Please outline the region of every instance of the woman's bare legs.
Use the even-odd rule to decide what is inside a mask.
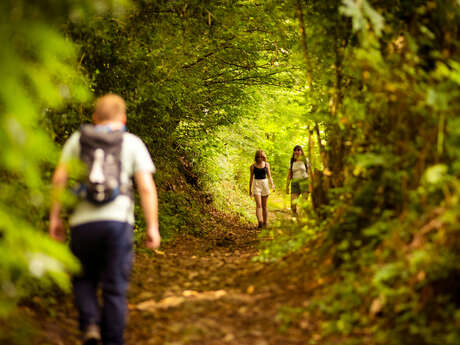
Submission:
[[[254,195],[254,197],[256,204],[256,216],[258,220],[259,226],[260,227],[262,223],[263,225],[263,218],[262,203],[262,199],[261,195]]]
[[[262,196],[261,198],[262,208],[263,222],[263,226],[266,226],[267,224],[268,213],[267,210],[267,205],[268,195],[266,196]]]
[[[297,215],[296,200],[299,196],[299,194],[291,193],[291,209],[294,215]]]

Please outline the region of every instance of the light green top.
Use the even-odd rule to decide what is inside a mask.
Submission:
[[[74,210],[70,218],[70,225],[74,226],[96,221],[119,221],[134,224],[134,202],[129,196],[123,195],[119,195],[116,199],[106,204],[100,205],[95,205],[85,200],[79,201]],[[124,133],[121,154],[121,184],[132,185],[132,178],[136,172],[148,172],[155,173],[156,169],[148,151],[145,145],[140,138],[130,133]],[[61,155],[60,162],[65,163],[80,158],[80,132],[77,131],[69,138],[65,144]]]

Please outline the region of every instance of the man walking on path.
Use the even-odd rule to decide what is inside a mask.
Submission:
[[[157,192],[152,175],[156,170],[145,144],[136,136],[124,131],[126,120],[126,104],[120,96],[109,94],[97,99],[93,115],[94,126],[88,125],[73,134],[64,145],[60,161],[53,176],[53,199],[50,214],[49,234],[58,241],[66,241],[66,232],[60,216],[61,204],[57,196],[65,189],[69,174],[71,161],[80,159],[86,164],[89,176],[82,189],[84,197],[77,204],[70,218],[70,246],[73,253],[80,261],[82,266],[82,273],[74,278],[73,283],[76,306],[79,312],[79,323],[84,335],[82,340],[85,345],[99,344],[110,345],[122,345],[126,313],[126,293],[132,258],[132,233],[134,221],[134,199],[132,193],[132,176],[137,185],[146,222],[146,247],[153,249],[159,248],[161,239],[159,233]],[[101,282],[103,306],[99,307],[96,291]]]

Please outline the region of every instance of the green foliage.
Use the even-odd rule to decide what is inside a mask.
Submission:
[[[307,244],[311,244],[315,240],[319,238],[320,232],[308,222],[300,227],[295,223],[286,221],[285,223],[278,224],[272,229],[261,232],[262,237],[268,236],[274,240],[272,242],[261,247],[257,256],[252,260],[263,262],[274,262],[290,254],[298,251],[304,248]]]
[[[367,0],[283,1],[132,1],[132,7],[113,2],[96,2],[96,16],[91,15],[92,2],[48,1],[32,4],[21,1],[1,2],[0,70],[5,85],[0,91],[0,224],[1,230],[0,313],[22,293],[18,291],[30,275],[67,286],[65,271],[78,268],[63,247],[45,238],[47,193],[42,181],[50,179],[50,171],[57,158],[50,136],[60,144],[82,123],[91,120],[88,88],[97,95],[115,91],[128,101],[128,128],[147,143],[159,170],[155,177],[160,191],[160,218],[164,238],[181,231],[199,233],[202,216],[208,204],[246,216],[253,215],[254,204],[247,198],[250,165],[256,149],[265,149],[278,190],[283,190],[293,145],[311,146],[311,157],[315,170],[313,201],[299,205],[304,215],[295,223],[280,224],[263,235],[273,237],[271,245],[261,249],[259,260],[272,261],[320,242],[322,254],[331,256],[332,282],[314,297],[309,307],[322,320],[323,344],[337,336],[350,345],[363,335],[367,344],[459,344],[459,278],[460,116],[460,61],[459,40],[460,4],[453,0],[379,2]],[[285,330],[302,310],[281,310],[277,321]],[[300,23],[295,12],[303,14],[305,39],[298,34]],[[139,214],[136,225],[137,238],[142,237],[143,220]]]
[[[281,307],[276,316],[275,319],[280,325],[280,331],[282,332],[286,332],[289,328],[292,322],[298,318],[299,318],[299,314],[303,313],[303,308],[296,308],[288,307],[282,306],[284,307]]]
[[[51,108],[58,109],[71,102],[87,101],[89,97],[86,82],[79,72],[77,64],[77,50],[59,29],[69,19],[77,21],[93,7],[90,1],[56,1],[50,0],[37,2],[17,1],[3,1],[0,5],[0,42],[2,46],[0,54],[0,71],[3,83],[0,93],[0,204],[0,317],[8,316],[18,299],[44,288],[59,287],[67,291],[70,287],[69,274],[78,270],[79,265],[65,246],[50,239],[46,233],[49,202],[49,184],[52,169],[57,161],[57,152],[51,139],[51,129],[47,121],[47,115]],[[100,2],[103,7],[111,3]]]
[[[36,5],[20,1],[7,1],[1,3],[1,18],[0,41],[3,47],[0,54],[0,72],[3,82],[0,95],[0,168],[2,172],[0,182],[0,226],[1,230],[0,249],[1,256],[0,273],[0,316],[5,316],[18,298],[31,291],[22,282],[30,276],[40,279],[44,283],[53,282],[68,290],[69,284],[67,272],[77,270],[78,266],[65,247],[47,238],[46,232],[46,218],[48,199],[48,189],[43,187],[43,179],[50,180],[49,163],[55,162],[56,154],[53,144],[45,130],[39,127],[47,107],[60,107],[70,99],[82,100],[87,97],[83,81],[76,71],[74,60],[76,56],[74,46],[53,27],[60,24],[59,16],[68,16],[72,8],[78,10],[71,2],[50,2]],[[53,11],[43,11],[50,4]]]
[[[293,147],[298,144],[303,145],[306,153],[308,146],[308,129],[312,127],[303,112],[302,93],[288,89],[282,90],[267,87],[259,89],[249,89],[252,101],[252,106],[243,105],[247,115],[237,120],[234,124],[220,127],[214,132],[213,137],[207,137],[186,141],[184,149],[198,167],[198,171],[202,176],[201,181],[203,189],[214,196],[214,204],[220,209],[232,210],[246,217],[254,218],[254,202],[247,198],[250,174],[249,167],[254,161],[255,150],[262,149],[266,152],[277,191],[284,192]],[[312,158],[313,166],[320,166],[318,151],[313,149]]]
[[[328,181],[334,188],[329,190],[329,204],[323,207],[324,217],[315,227],[326,232],[322,251],[332,256],[334,282],[315,297],[309,308],[322,316],[324,333],[322,344],[339,336],[344,344],[354,344],[357,334],[366,334],[365,342],[371,344],[453,344],[459,342],[458,321],[459,302],[457,296],[459,272],[458,259],[458,221],[458,135],[456,127],[460,106],[458,74],[458,40],[451,35],[459,30],[460,6],[454,1],[411,2],[404,1],[391,5],[366,1],[344,1],[339,12],[352,18],[353,33],[342,32],[341,37],[349,43],[336,52],[342,69],[333,71],[342,81],[342,100],[336,113],[332,107],[325,117],[328,154],[326,163],[332,174]],[[310,6],[311,16],[323,15],[330,23],[316,24],[325,27],[334,22],[324,10],[317,12]],[[332,156],[336,150],[340,155]]]
[[[299,70],[289,68],[290,50],[297,43],[295,30],[283,16],[274,16],[273,6],[278,6],[276,2],[268,2],[261,6],[253,2],[230,3],[223,1],[208,2],[170,1],[152,2],[137,0],[121,20],[108,13],[71,23],[67,27],[70,37],[80,46],[81,66],[96,94],[114,92],[122,95],[128,103],[128,129],[141,137],[150,149],[158,169],[156,177],[162,200],[163,231],[175,231],[185,226],[185,219],[198,221],[199,217],[187,217],[185,213],[193,200],[190,190],[182,185],[170,192],[176,176],[183,175],[194,188],[202,188],[206,194],[212,195],[216,206],[221,209],[232,209],[247,215],[248,200],[240,195],[248,183],[248,169],[256,149],[262,147],[268,152],[271,162],[283,164],[282,172],[278,170],[279,164],[274,164],[274,173],[278,182],[285,178],[288,155],[298,138],[306,138],[298,130],[302,119],[298,115],[301,108],[296,100],[288,100],[293,96],[299,100],[298,92],[274,91],[273,86],[292,87],[299,78]],[[47,119],[55,134],[57,141],[62,142],[83,121],[88,121],[90,106],[77,105],[60,112],[50,113]],[[287,145],[281,149],[270,147],[274,135],[280,135],[279,145]],[[263,87],[273,95],[273,100],[263,95],[258,86]],[[286,127],[278,128],[277,121],[286,122]],[[185,192],[187,201],[182,200],[181,192]],[[284,103],[280,106],[275,103],[281,98]],[[193,203],[192,212],[198,211]],[[281,152],[283,160],[276,156]],[[270,122],[267,128],[263,121]]]

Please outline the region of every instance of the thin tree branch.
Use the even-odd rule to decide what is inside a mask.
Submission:
[[[302,6],[300,0],[297,0],[297,6],[296,10],[299,21],[299,29],[301,37],[301,43],[304,57],[306,65],[306,77],[309,88],[311,89],[312,85],[311,67],[310,60],[308,55],[307,40],[305,29],[305,26]]]

